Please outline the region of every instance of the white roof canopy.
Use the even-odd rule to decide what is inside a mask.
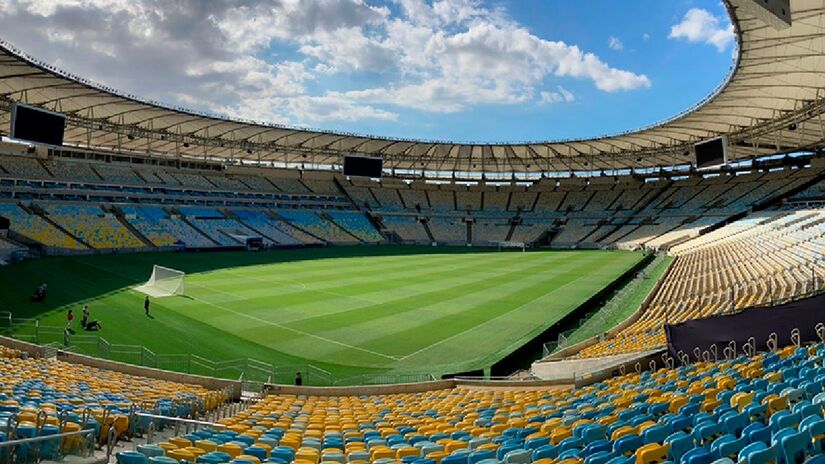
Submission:
[[[287,163],[340,164],[342,155],[353,154],[381,156],[387,168],[467,172],[538,172],[651,167],[689,163],[692,143],[723,134],[730,136],[732,160],[776,153],[820,149],[825,138],[825,100],[825,0],[791,0],[792,27],[778,30],[726,1],[739,41],[739,56],[729,78],[716,92],[695,107],[667,121],[624,134],[581,140],[485,144],[400,139],[294,128],[223,118],[168,106],[117,92],[41,63],[0,41],[0,134],[8,134],[11,103],[20,102],[40,106],[68,115],[67,145],[175,157],[223,160],[273,161]]]

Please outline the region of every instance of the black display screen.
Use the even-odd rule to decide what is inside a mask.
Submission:
[[[381,158],[372,158],[352,156],[347,156],[344,158],[343,169],[344,176],[354,176],[376,178],[382,178],[383,162]]]
[[[726,142],[724,138],[720,137],[721,138],[712,139],[695,145],[695,163],[697,168],[704,168],[722,165],[726,163],[726,158],[725,154],[726,148],[725,146]]]
[[[20,104],[16,104],[12,110],[11,138],[20,140],[56,146],[62,146],[64,137],[65,125],[66,117],[60,114],[45,110]]]

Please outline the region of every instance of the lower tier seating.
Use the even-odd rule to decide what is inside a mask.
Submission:
[[[823,392],[825,348],[822,343],[808,347],[789,347],[778,352],[618,376],[583,388],[446,389],[419,393],[345,396],[271,395],[241,413],[220,421],[223,428],[205,429],[155,445],[137,447],[144,457],[164,455],[175,460],[210,463],[256,463],[316,464],[320,463],[425,464],[642,464],[683,463],[799,464],[825,455],[825,396]]]

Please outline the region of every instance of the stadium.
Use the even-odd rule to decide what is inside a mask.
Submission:
[[[629,464],[824,464],[825,454],[825,0],[722,0],[735,42],[732,69],[710,95],[679,114],[645,127],[602,137],[489,143],[392,137],[267,123],[160,103],[62,70],[65,60],[46,62],[0,38],[0,461],[145,464]],[[556,102],[574,99],[561,87],[542,97]]]

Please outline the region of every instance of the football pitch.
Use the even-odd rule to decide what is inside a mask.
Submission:
[[[143,345],[155,355],[192,354],[216,361],[250,358],[274,365],[312,364],[341,379],[379,373],[429,373],[437,375],[486,368],[545,330],[640,261],[643,254],[621,251],[517,251],[391,246],[358,246],[284,250],[265,252],[155,253],[42,258],[0,268],[0,311],[11,311],[15,321],[11,331],[22,339],[33,336],[31,318],[39,319],[38,342],[64,343],[62,329],[66,324],[66,310],[74,308],[76,342],[93,335],[103,337],[111,344]],[[143,295],[131,288],[147,280],[155,264],[186,271],[186,295],[152,299],[151,319],[143,315]],[[79,330],[81,305],[89,304],[92,319],[101,321],[102,331],[90,333]],[[28,295],[44,280],[50,289],[46,303],[29,303]]]

